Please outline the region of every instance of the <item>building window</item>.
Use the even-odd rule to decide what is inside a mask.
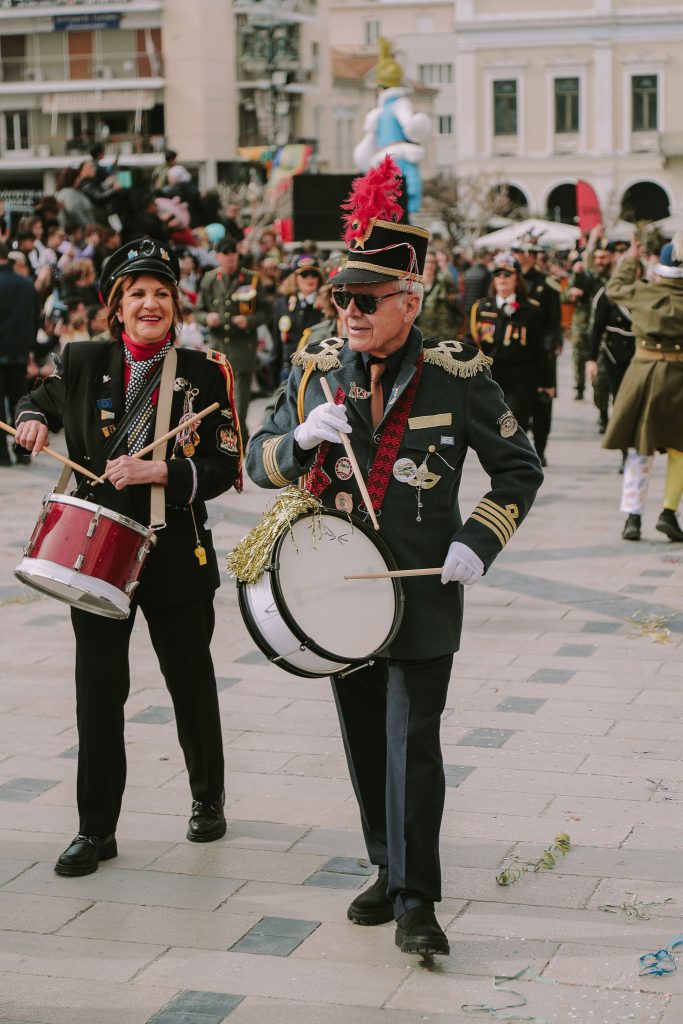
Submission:
[[[559,134],[568,133],[579,133],[579,80],[576,76],[570,78],[558,78],[554,79],[555,99],[555,133]]]
[[[438,115],[437,121],[438,135],[451,135],[453,132],[453,120],[452,115]]]
[[[28,111],[8,112],[3,113],[3,122],[4,144],[7,151],[14,151],[29,150]]]
[[[418,65],[418,78],[422,84],[431,85],[448,84],[452,83],[453,77],[453,66],[450,64],[422,64]]]
[[[369,46],[373,46],[377,45],[381,34],[381,23],[377,20],[365,21],[365,45]]]
[[[499,80],[493,82],[494,116],[494,134],[497,136],[517,134],[517,80]]]
[[[657,130],[658,122],[658,77],[654,75],[638,75],[631,78],[632,103],[632,131],[637,132]]]

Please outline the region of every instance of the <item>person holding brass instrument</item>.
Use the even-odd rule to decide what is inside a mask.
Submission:
[[[247,416],[251,394],[252,377],[258,366],[258,345],[257,328],[270,320],[271,314],[270,306],[263,295],[259,274],[241,270],[236,241],[227,238],[217,249],[218,268],[205,274],[201,282],[199,296],[194,311],[195,320],[209,329],[208,342],[213,348],[227,356],[235,375],[235,390],[238,415],[245,445],[248,437]]]
[[[138,607],[143,614],[174,706],[178,735],[189,777],[193,805],[186,838],[199,843],[218,839],[225,833],[223,752],[216,683],[210,650],[214,621],[213,599],[220,580],[210,532],[206,528],[205,501],[241,484],[241,440],[233,398],[232,371],[223,353],[176,350],[174,343],[181,316],[177,284],[180,268],[172,251],[156,239],[142,238],[121,247],[105,261],[100,285],[113,341],[66,346],[57,371],[17,404],[17,442],[37,454],[48,443],[48,432],[64,428],[69,458],[107,480],[95,484],[79,473],[76,493],[135,522],[156,526],[156,538],[131,599],[130,615],[122,620],[71,607],[76,644],[76,681],[78,745],[77,798],[80,830],[54,866],[59,875],[76,876],[95,872],[99,862],[117,856],[116,830],[126,781],[124,709],[130,686],[128,647]],[[152,439],[168,432],[169,425],[183,430],[148,457],[134,458]],[[194,415],[215,403],[219,407],[198,422]]]

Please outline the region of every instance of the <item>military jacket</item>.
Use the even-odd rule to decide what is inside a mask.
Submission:
[[[606,285],[607,298],[626,307],[632,316],[632,329],[636,339],[636,358],[639,350],[643,350],[683,353],[683,279],[664,279],[647,283],[636,279],[637,261],[632,258],[625,258],[616,268]]]
[[[166,526],[157,532],[157,541],[144,567],[139,592],[151,604],[177,604],[213,593],[220,581],[210,532],[204,526],[207,517],[205,501],[227,491],[240,477],[241,447],[235,412],[230,396],[231,371],[224,356],[216,352],[202,353],[178,348],[176,375],[169,427],[177,425],[184,412],[187,389],[198,392],[192,396],[194,413],[217,401],[221,407],[201,420],[194,452],[189,456],[173,438],[167,444]],[[53,433],[63,427],[70,459],[98,474],[106,469],[102,451],[125,414],[124,367],[123,344],[116,342],[85,342],[66,345],[59,370],[16,404],[16,420],[41,419]],[[147,526],[150,520],[150,484],[132,485],[117,491],[109,481],[95,487],[91,495],[87,478],[77,475],[77,496],[104,506]],[[203,566],[195,555],[196,543],[195,523],[208,560]]]
[[[562,347],[561,313],[559,292],[547,283],[547,276],[533,266],[524,276],[527,288],[529,299],[538,303],[541,323],[543,345],[547,352],[551,354]]]
[[[348,437],[366,480],[389,423],[392,407],[411,384],[421,352],[424,359],[422,373],[389,480],[380,518],[380,534],[401,569],[442,566],[452,540],[459,540],[476,552],[487,569],[514,534],[530,508],[543,477],[538,457],[505,403],[500,389],[490,376],[487,358],[473,346],[454,341],[423,341],[421,333],[413,327],[404,345],[404,355],[380,425],[373,430],[370,417],[369,386],[362,357],[340,339],[318,340],[297,354],[287,387],[266,423],[251,439],[247,465],[248,474],[260,487],[279,488],[291,484],[312,468],[317,451],[303,452],[295,442],[294,431],[299,422],[297,399],[303,399],[303,418],[325,400],[319,381],[324,374],[334,395],[341,388],[352,432]],[[439,656],[459,649],[464,590],[460,584],[442,585],[438,576],[404,578],[405,609],[401,629],[386,653],[391,657],[416,659]],[[327,507],[346,504],[349,497],[356,516],[362,499],[348,469],[342,444],[331,444],[322,467],[330,481],[321,498]],[[493,483],[464,522],[460,513],[458,495],[465,457],[471,447]],[[308,376],[304,395],[299,395],[303,373]],[[427,480],[421,489],[414,483],[419,478]]]
[[[257,364],[257,328],[270,319],[270,307],[263,294],[258,275],[241,270],[231,277],[226,276],[218,269],[205,274],[201,282],[198,300],[193,313],[199,323],[205,326],[207,313],[217,312],[221,319],[220,325],[209,329],[209,346],[226,355],[235,373],[255,371]],[[233,324],[233,317],[246,314],[249,323],[245,330]]]
[[[276,384],[279,380],[282,372],[284,376],[289,372],[291,355],[295,352],[304,333],[322,320],[325,314],[313,303],[300,299],[296,293],[291,295],[279,295],[275,302],[272,318],[271,332],[273,340],[272,379]]]
[[[492,372],[494,379],[509,385],[512,374],[516,379],[521,374],[538,386],[545,387],[552,386],[552,377],[548,357],[542,342],[542,331],[539,305],[534,302],[516,302],[511,312],[506,312],[505,307],[499,308],[495,298],[487,298],[477,301],[472,309],[470,329],[471,335],[482,351],[493,359]]]

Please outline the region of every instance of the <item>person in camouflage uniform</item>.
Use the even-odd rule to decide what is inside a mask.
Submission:
[[[457,288],[451,276],[439,270],[435,253],[429,250],[426,257],[424,271],[424,298],[422,308],[416,324],[425,336],[430,337],[446,338],[460,336],[462,325],[462,319]]]

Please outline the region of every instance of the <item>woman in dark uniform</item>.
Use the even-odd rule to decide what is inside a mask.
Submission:
[[[529,299],[520,265],[510,253],[499,253],[493,261],[493,277],[488,298],[477,301],[472,308],[470,329],[473,340],[485,354],[493,358],[491,370],[493,378],[502,388],[506,401],[522,429],[527,432],[537,391],[541,390],[553,397],[552,369],[542,343],[542,327],[537,303]]]
[[[187,838],[200,843],[217,839],[225,833],[223,752],[215,676],[209,647],[214,625],[213,598],[220,579],[203,501],[240,485],[241,443],[232,392],[232,372],[224,355],[178,349],[170,417],[171,428],[187,415],[189,428],[167,444],[164,460],[132,459],[153,436],[159,387],[147,397],[148,383],[173,347],[180,318],[177,258],[163,243],[145,237],[120,248],[104,263],[101,285],[113,341],[67,345],[58,371],[17,405],[17,436],[21,444],[37,454],[48,442],[48,430],[64,429],[70,458],[99,474],[106,469],[109,480],[92,488],[93,501],[143,524],[150,523],[152,485],[161,485],[166,522],[146,562],[127,620],[113,620],[75,608],[70,611],[76,640],[76,688],[79,743],[77,789],[79,832],[54,866],[59,875],[82,875],[96,871],[99,861],[117,856],[115,833],[125,785],[124,707],[130,687],[128,648],[138,606],[147,621],[150,637],[174,705],[178,735],[187,766],[193,803]],[[193,430],[190,415],[215,402],[221,406]],[[89,482],[78,475],[77,496],[90,499]],[[116,430],[131,408],[136,411],[123,431]]]

